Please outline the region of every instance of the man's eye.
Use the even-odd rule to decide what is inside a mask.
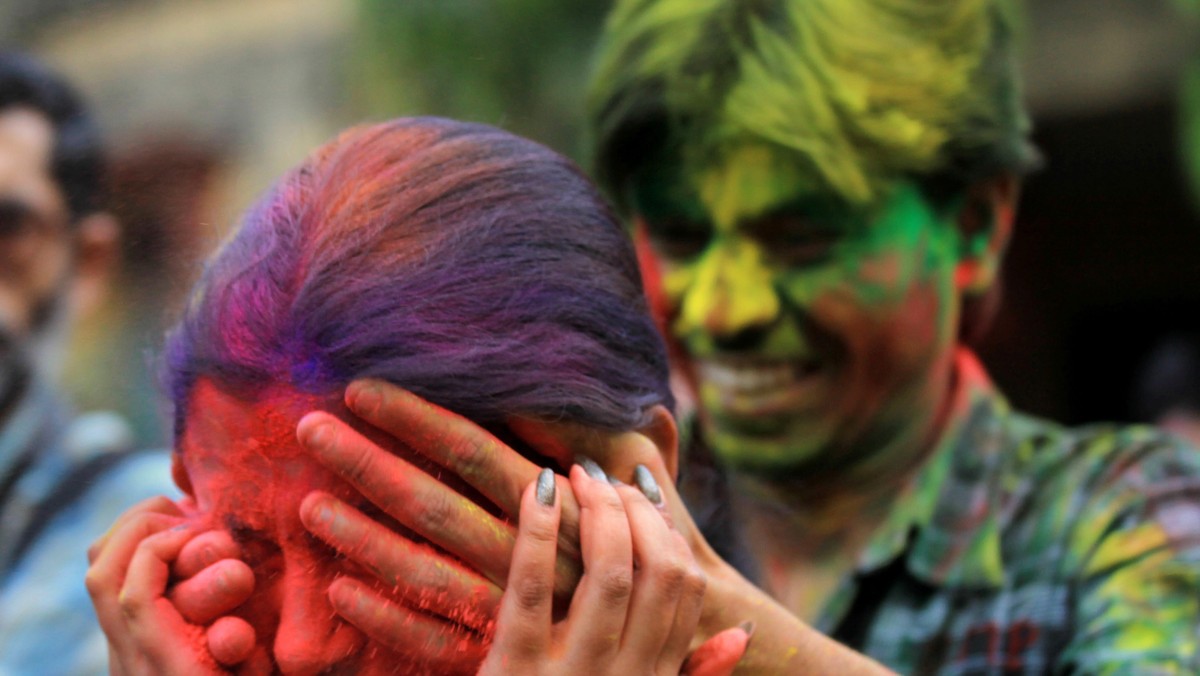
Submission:
[[[650,240],[656,252],[669,260],[687,260],[698,256],[708,245],[711,239],[711,229],[705,225],[681,219],[665,219],[649,224],[648,231]]]
[[[837,231],[785,220],[772,222],[757,229],[756,237],[763,246],[768,256],[785,265],[806,265],[824,262],[831,256],[841,237]]]

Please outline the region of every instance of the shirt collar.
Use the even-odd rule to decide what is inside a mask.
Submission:
[[[1004,442],[998,428],[1008,410],[1007,402],[999,395],[973,352],[963,348],[955,352],[955,388],[949,421],[933,454],[904,489],[886,521],[871,538],[856,564],[858,573],[871,573],[903,555],[910,573],[930,584],[992,588],[1002,585],[1005,575],[1000,554],[1000,509],[997,485]]]

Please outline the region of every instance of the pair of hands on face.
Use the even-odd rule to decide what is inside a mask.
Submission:
[[[519,515],[517,528],[395,455],[383,449],[334,416],[317,412],[303,418],[297,432],[302,443],[321,461],[396,521],[467,563],[466,568],[437,550],[393,531],[326,493],[314,492],[301,505],[301,519],[311,533],[374,574],[378,585],[344,577],[329,585],[329,599],[336,612],[370,638],[397,651],[425,655],[431,668],[451,673],[486,656],[483,673],[551,673],[608,668],[614,673],[677,673],[693,642],[704,598],[704,582],[687,540],[671,523],[691,525],[654,446],[641,435],[601,436],[577,426],[513,423],[513,430],[535,449],[551,457],[601,444],[629,447],[591,449],[618,458],[627,451],[647,461],[638,482],[659,499],[655,506],[638,489],[595,479],[574,467],[570,478],[554,476],[555,498],[549,506],[537,501],[535,484],[541,469],[474,424],[385,383],[352,384],[345,400],[356,414],[465,481],[509,515]],[[113,673],[207,673],[231,666],[250,674],[270,669],[270,658],[256,646],[252,627],[227,613],[251,596],[254,578],[231,539],[219,531],[201,532],[166,498],[146,502],[129,512],[90,550],[88,585],[109,642]],[[744,651],[749,634],[739,627],[713,637],[688,662],[689,673],[727,674]],[[395,590],[388,597],[375,591],[381,587]],[[496,616],[494,642],[488,629]]]

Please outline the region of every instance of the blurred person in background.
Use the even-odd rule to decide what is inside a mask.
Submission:
[[[86,545],[106,529],[118,513],[144,497],[174,490],[165,478],[170,463],[166,454],[132,453],[128,428],[116,416],[99,414],[75,417],[55,393],[65,339],[74,319],[94,306],[102,295],[115,259],[119,224],[103,209],[104,159],[98,129],[78,96],[62,78],[26,54],[0,53],[0,673],[103,673],[107,668],[106,648],[83,583]]]
[[[829,674],[878,669],[864,654],[901,673],[1196,673],[1200,668],[1200,453],[1149,428],[1101,426],[1070,429],[1012,411],[971,349],[997,305],[1001,264],[1011,234],[1021,178],[1036,163],[1015,60],[1016,8],[1005,0],[789,0],[765,3],[682,0],[624,0],[612,10],[601,41],[591,99],[598,177],[631,217],[646,283],[697,409],[682,476],[713,465],[691,504],[727,510],[762,569],[762,593],[693,536],[693,549],[709,580],[700,634],[750,618],[758,624],[743,668],[770,673],[804,673],[822,658]],[[453,428],[386,388],[378,417],[403,422],[405,439],[445,441],[423,445],[478,489],[516,496],[515,452],[456,423]],[[442,520],[448,532],[477,517],[465,509]]]
[[[1154,345],[1145,358],[1142,366],[1135,378],[1132,407],[1137,420],[1154,424],[1186,440],[1193,445],[1200,446],[1200,337],[1193,333],[1178,333],[1167,336]]]

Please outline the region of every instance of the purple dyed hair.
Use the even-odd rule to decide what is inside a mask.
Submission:
[[[233,392],[252,397],[263,384],[283,383],[312,394],[335,394],[353,379],[371,377],[387,380],[484,425],[512,415],[573,421],[611,430],[635,429],[646,422],[651,405],[672,406],[664,347],[647,308],[631,243],[601,195],[569,160],[535,143],[491,127],[435,118],[411,118],[349,129],[287,174],[247,213],[233,235],[210,261],[179,324],[168,334],[164,372],[175,406],[178,436],[191,386],[204,375]]]

